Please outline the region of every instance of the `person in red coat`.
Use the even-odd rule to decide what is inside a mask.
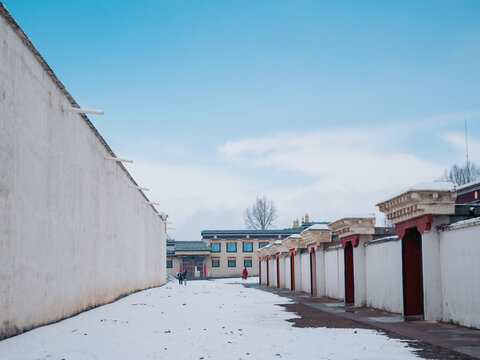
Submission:
[[[246,268],[244,268],[243,272],[242,279],[246,280],[248,276],[248,272]]]

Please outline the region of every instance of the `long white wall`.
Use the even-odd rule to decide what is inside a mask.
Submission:
[[[466,326],[480,328],[480,311],[479,307],[480,295],[480,218],[477,223],[473,225],[462,227],[453,227],[448,230],[440,232],[440,251],[442,283],[442,320],[454,322]]]
[[[145,198],[140,191],[127,187],[134,184],[127,173],[119,164],[104,159],[113,155],[93,128],[80,115],[61,111],[63,107],[73,106],[68,94],[45,70],[46,66],[12,27],[2,9],[0,17],[0,118],[0,339],[71,315],[94,306],[110,302],[134,291],[164,284],[166,275],[166,252],[165,224],[151,206],[145,203]]]
[[[302,279],[301,277],[302,285],[301,289],[303,292],[310,293],[311,291],[311,281],[310,276],[311,278],[310,259],[310,254],[309,252],[305,252],[301,254],[301,265]]]
[[[402,257],[401,248],[401,240],[395,237],[387,241],[374,241],[368,244],[365,248],[366,292],[366,304],[368,306],[396,313],[403,313]]]
[[[344,254],[343,250],[341,246],[335,249],[328,249],[325,252],[325,274],[326,296],[330,298],[337,299],[344,299],[345,297],[344,263]]]

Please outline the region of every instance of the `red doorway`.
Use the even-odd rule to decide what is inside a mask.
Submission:
[[[262,278],[262,258],[259,258],[259,283],[261,286],[262,280],[261,282]]]
[[[317,296],[316,279],[316,255],[315,248],[311,246],[310,251],[310,270],[311,290],[311,295],[316,296]]]
[[[405,235],[402,241],[402,256],[403,278],[404,316],[419,316],[423,317],[424,313],[423,304],[423,283],[422,260],[422,248],[421,235],[416,226],[406,230]]]
[[[348,241],[350,242],[346,242],[344,249],[345,276],[345,303],[349,304],[353,304],[355,302],[354,291],[354,274],[353,253],[353,249],[352,242]]]
[[[277,288],[280,288],[280,268],[279,263],[280,255],[277,254],[276,257],[277,275]]]
[[[290,264],[291,286],[291,290],[294,291],[295,289],[295,273],[294,256],[294,251],[291,251],[290,254]]]
[[[270,259],[268,255],[266,258],[266,262],[267,278],[267,286],[269,286],[270,285],[269,280],[269,261]]]

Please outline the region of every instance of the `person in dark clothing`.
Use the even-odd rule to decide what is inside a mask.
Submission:
[[[179,285],[181,285],[183,281],[183,274],[182,272],[178,272],[177,275],[177,277],[179,281]]]
[[[187,270],[185,269],[182,275],[184,284],[185,286],[187,282]]]

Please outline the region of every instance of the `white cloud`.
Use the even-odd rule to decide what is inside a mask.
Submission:
[[[442,138],[455,148],[458,152],[458,156],[459,158],[458,162],[462,163],[465,159],[465,134],[458,132],[447,132],[442,135]],[[469,159],[476,164],[480,164],[480,141],[473,139],[469,136],[468,141]]]
[[[152,189],[148,195],[152,201],[160,202],[159,210],[168,212],[176,230],[172,233],[178,240],[199,240],[202,229],[236,228],[243,227],[243,210],[254,201],[256,196],[265,194],[276,203],[279,213],[276,223],[279,228],[290,226],[293,219],[309,212],[312,220],[323,220],[332,221],[344,216],[362,213],[378,212],[374,204],[403,188],[419,182],[432,180],[442,173],[444,167],[424,160],[410,152],[406,140],[398,137],[398,129],[388,127],[383,129],[371,129],[285,133],[225,142],[216,155],[224,159],[223,165],[200,166],[159,164],[143,162],[134,164],[130,170],[139,183]],[[269,179],[271,170],[275,170],[275,176],[283,176],[284,180],[280,184]],[[456,145],[457,138],[453,136],[444,138],[451,143]],[[295,178],[295,182],[289,185],[290,178]],[[255,176],[247,176],[253,172]]]

